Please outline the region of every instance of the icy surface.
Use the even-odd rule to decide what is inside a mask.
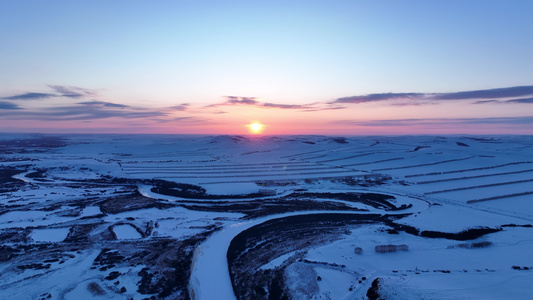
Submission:
[[[118,225],[113,228],[113,230],[116,235],[118,239],[134,239],[141,238],[142,236],[135,228],[130,225],[126,224],[122,225]]]
[[[70,228],[59,228],[55,229],[41,229],[33,230],[30,236],[34,241],[39,242],[60,242],[64,240],[69,232]]]

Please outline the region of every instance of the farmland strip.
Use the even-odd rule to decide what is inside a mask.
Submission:
[[[425,193],[426,195],[430,194],[434,194],[450,192],[465,190],[481,188],[497,186],[513,184],[529,182],[533,182],[533,179],[528,179],[524,180],[521,180],[508,182],[504,182],[491,184],[482,185],[466,187],[457,188],[442,190],[429,192]]]
[[[391,170],[404,169],[417,167],[428,166],[436,165],[446,163],[466,160],[474,158],[473,156],[471,157],[456,159],[454,159],[442,161],[431,163],[420,164],[416,165],[412,165],[399,167],[386,168],[371,170],[374,171],[380,171]]]
[[[527,169],[529,170],[516,171],[500,173],[489,174],[473,176],[462,177],[454,178],[442,179],[438,180],[424,181],[418,182],[415,184],[424,184],[437,183],[451,181],[461,180],[479,178],[496,176],[507,175],[525,173],[529,172],[533,172],[533,169]]]

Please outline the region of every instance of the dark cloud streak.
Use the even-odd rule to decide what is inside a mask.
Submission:
[[[58,95],[46,93],[38,93],[28,92],[26,93],[20,94],[12,96],[6,97],[1,98],[1,99],[10,100],[38,100],[50,98],[55,97]]]
[[[99,101],[91,101],[87,102],[81,102],[77,104],[79,104],[89,106],[100,106],[105,107],[122,108],[126,108],[130,106],[126,105],[107,102]]]
[[[490,89],[482,90],[466,91],[453,93],[449,93],[435,94],[433,98],[436,100],[457,100],[480,99],[487,98],[491,99],[498,98],[505,98],[525,96],[529,95],[533,95],[533,86],[517,86],[513,87]]]
[[[477,101],[476,104],[480,104],[493,102],[497,99],[501,99],[524,96],[533,95],[533,86],[518,86],[514,87],[500,88],[482,90],[466,91],[450,93],[382,93],[345,97],[339,98],[329,103],[332,104],[340,103],[347,104],[357,104],[382,101],[414,100],[421,101],[443,101],[462,100],[485,99],[490,99],[492,100]],[[420,103],[418,102],[410,102],[413,103]],[[529,103],[529,100],[525,102]]]
[[[358,126],[375,127],[394,127],[424,125],[473,125],[478,124],[523,125],[533,124],[533,116],[527,116],[523,117],[500,117],[478,118],[437,118],[415,119],[405,119],[383,120],[371,120],[367,121],[347,120],[341,120],[332,122],[329,124]]]
[[[514,103],[529,104],[533,104],[533,98],[522,98],[518,99],[514,99],[505,101],[507,103]]]
[[[20,107],[12,103],[8,102],[0,101],[0,110],[17,110],[21,109]]]
[[[358,104],[362,103],[389,100],[410,100],[423,98],[424,94],[418,93],[381,93],[377,94],[371,94],[359,96],[354,96],[339,98],[331,103],[345,103]]]

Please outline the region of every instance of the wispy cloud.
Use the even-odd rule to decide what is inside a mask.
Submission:
[[[320,111],[335,110],[339,110],[346,109],[346,107],[342,106],[335,106],[328,105],[320,107],[316,106],[316,107],[303,110],[303,112],[315,112]]]
[[[459,100],[490,99],[475,102],[478,104],[489,103],[497,99],[503,99],[515,97],[529,96],[533,94],[533,86],[518,86],[512,87],[491,89],[467,91],[448,93],[382,93],[345,97],[339,98],[329,103],[335,104],[339,103],[346,104],[358,104],[382,101],[408,101],[403,105],[420,105],[421,101],[431,101],[435,102],[442,101]]]
[[[95,90],[78,87],[69,86],[53,85],[49,85],[48,87],[54,90],[59,96],[69,98],[75,98],[93,97],[97,97],[99,93]]]
[[[163,118],[158,118],[154,119],[155,122],[160,123],[177,123],[195,126],[200,125],[207,125],[207,124],[211,125],[215,124],[213,121],[207,118],[192,116],[181,116],[183,117]]]
[[[255,105],[260,102],[258,102],[255,97],[248,97],[230,96],[224,96],[225,99],[226,97],[226,102],[221,105],[236,105],[240,104],[249,105]]]
[[[497,103],[504,103],[504,101],[494,100],[481,100],[473,102],[473,104],[480,104]]]
[[[518,97],[530,95],[533,95],[533,86],[518,86],[512,87],[491,89],[481,90],[467,91],[451,93],[446,93],[434,94],[434,99],[439,100],[458,100],[477,99],[481,99],[485,98],[490,99],[503,98]]]
[[[11,102],[4,101],[0,101],[0,118],[15,120],[69,121],[87,121],[103,119],[115,118],[132,120],[137,119],[147,120],[155,122],[185,122],[190,123],[206,121],[205,119],[200,120],[196,117],[180,116],[175,115],[177,111],[184,111],[188,109],[191,104],[183,103],[178,105],[160,109],[134,106],[104,101],[94,100],[94,98],[99,96],[96,90],[70,86],[56,85],[49,85],[49,87],[54,93],[35,93],[31,92],[0,98],[13,101],[30,100],[40,100],[50,98],[64,99],[63,105],[59,105],[44,107],[30,107],[32,106],[21,107]],[[75,103],[70,102],[73,98],[82,100],[89,98],[89,101],[82,101]]]
[[[97,91],[89,89],[77,87],[54,85],[47,86],[54,91],[53,93],[47,92],[27,92],[11,96],[2,97],[0,99],[11,100],[41,100],[51,98],[57,98],[59,97],[76,99],[80,98],[84,98],[97,97],[98,95]]]
[[[262,108],[268,108],[289,109],[302,109],[307,107],[307,105],[282,104],[260,102],[257,97],[252,97],[230,96],[223,96],[226,100],[224,102],[207,106],[208,107],[231,106],[252,106]]]
[[[260,106],[268,108],[272,108],[287,109],[303,109],[308,107],[308,105],[302,105],[284,104],[267,103],[264,103],[260,104]]]
[[[24,93],[16,95],[0,98],[2,99],[9,100],[38,100],[50,98],[54,97],[58,97],[57,96],[56,94],[45,93],[41,93],[27,92],[28,93]]]
[[[519,99],[515,99],[504,101],[507,103],[522,103],[533,104],[533,98],[521,98]]]
[[[220,103],[210,105],[206,107],[233,106],[250,106],[258,108],[273,109],[279,109],[300,110],[306,112],[326,110],[339,109],[343,109],[346,107],[324,103],[297,104],[270,103],[272,102],[262,102],[258,100],[260,98],[252,97],[228,96],[223,96],[227,101]]]
[[[183,111],[187,110],[190,106],[190,104],[188,103],[184,103],[174,106],[169,107],[169,109],[176,111]]]
[[[22,109],[10,112],[0,111],[0,117],[8,119],[36,119],[50,121],[63,121],[86,120],[90,120],[112,118],[135,119],[136,118],[156,118],[169,116],[166,112],[150,110],[139,108],[131,108],[126,106],[111,104],[113,103],[99,103],[89,102],[87,103],[81,103],[77,105],[69,106],[52,107],[36,110]]]
[[[489,100],[482,100],[474,102],[473,104],[485,104],[489,103],[504,104],[533,104],[533,98],[516,98],[518,99],[501,100],[497,100],[493,99]]]
[[[371,102],[390,100],[418,100],[423,98],[426,94],[418,93],[379,93],[375,94],[370,94],[358,96],[354,96],[346,97],[339,98],[331,103],[344,103],[357,104]]]
[[[77,104],[79,104],[88,106],[103,107],[124,108],[130,107],[127,105],[119,104],[107,102],[99,101],[90,101],[88,102],[81,102]]]
[[[456,125],[493,124],[498,124],[505,125],[503,124],[516,125],[524,125],[533,124],[533,116],[527,116],[525,117],[501,117],[479,118],[436,118],[414,119],[377,120],[360,121],[358,120],[340,120],[331,122],[330,124],[359,126],[378,127],[395,127],[402,126],[425,125]]]
[[[21,109],[20,107],[12,103],[3,101],[0,101],[0,110],[16,110]]]

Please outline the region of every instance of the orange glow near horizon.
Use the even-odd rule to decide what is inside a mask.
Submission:
[[[258,122],[253,122],[250,124],[246,125],[249,129],[250,132],[254,134],[258,134],[262,133],[263,129],[264,129],[264,125]]]

